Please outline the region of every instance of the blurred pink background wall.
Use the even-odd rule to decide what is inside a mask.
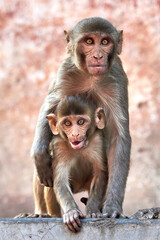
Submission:
[[[82,0],[80,1],[72,0],[3,0],[0,3],[0,217],[10,217],[14,216],[20,212],[32,212],[34,207],[32,188],[33,160],[30,157],[30,149],[33,139],[38,113],[47,91],[50,82],[55,76],[57,70],[65,55],[65,43],[63,33],[63,29],[67,30],[71,28],[80,20],[87,17],[98,16],[108,19],[116,28],[124,30],[124,39],[123,50],[121,57],[124,67],[129,79],[130,121],[130,128],[133,142],[132,147],[130,175],[128,179],[124,204],[124,213],[129,215],[141,208],[160,206],[160,43],[160,0],[123,0],[125,1],[117,0]]]

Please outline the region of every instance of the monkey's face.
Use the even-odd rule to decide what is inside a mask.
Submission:
[[[99,108],[95,109],[93,105],[83,101],[84,100],[77,96],[69,96],[63,99],[62,99],[57,108],[57,115],[53,113],[50,114],[45,117],[48,119],[51,130],[54,135],[59,135],[63,140],[68,142],[72,149],[79,149],[83,148],[87,146],[91,138],[94,134],[97,128],[98,129],[104,129],[105,127],[105,115],[103,109],[99,107]]]
[[[81,61],[83,61],[83,68],[87,70],[91,75],[100,75],[105,74],[108,70],[110,63],[111,57],[113,53],[113,42],[111,38],[106,34],[102,34],[98,33],[96,34],[88,34],[83,37],[78,44],[79,53],[81,54]]]
[[[93,17],[95,18],[90,18],[82,20],[74,27],[72,31],[69,32],[65,31],[66,38],[67,42],[67,51],[70,55],[74,64],[81,70],[94,76],[100,76],[101,80],[101,75],[106,74],[109,70],[116,55],[121,53],[122,47],[123,35],[123,31],[117,31],[115,27],[109,22],[105,19],[97,17]]]
[[[89,129],[91,122],[91,120],[89,116],[85,115],[70,115],[62,118],[59,125],[60,132],[64,132],[68,142],[73,149],[80,149],[87,146],[87,132]]]

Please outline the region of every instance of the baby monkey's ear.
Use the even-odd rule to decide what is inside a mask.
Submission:
[[[96,125],[98,129],[104,129],[106,124],[105,121],[105,116],[103,108],[97,108],[95,113],[95,117]]]
[[[59,133],[59,129],[57,127],[57,119],[56,115],[52,113],[52,114],[47,115],[46,118],[48,119],[50,128],[51,128],[51,130],[54,135],[58,135]]]

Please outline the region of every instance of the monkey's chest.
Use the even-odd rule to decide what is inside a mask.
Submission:
[[[85,190],[89,190],[90,185],[92,177],[93,171],[92,165],[89,161],[85,161],[85,159],[83,158],[78,158],[73,160],[75,161],[70,169],[70,185],[73,193],[77,193]]]

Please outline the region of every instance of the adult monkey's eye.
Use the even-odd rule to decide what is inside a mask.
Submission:
[[[64,125],[67,126],[71,126],[72,123],[71,122],[67,120],[67,121],[64,122]]]
[[[78,120],[77,124],[78,122],[78,125],[83,125],[85,121],[84,119],[79,119],[81,120]]]
[[[101,43],[103,44],[101,45],[106,45],[110,42],[106,39],[103,39]]]
[[[89,38],[85,40],[86,43],[90,45],[91,44],[93,44],[93,39],[91,38]]]

